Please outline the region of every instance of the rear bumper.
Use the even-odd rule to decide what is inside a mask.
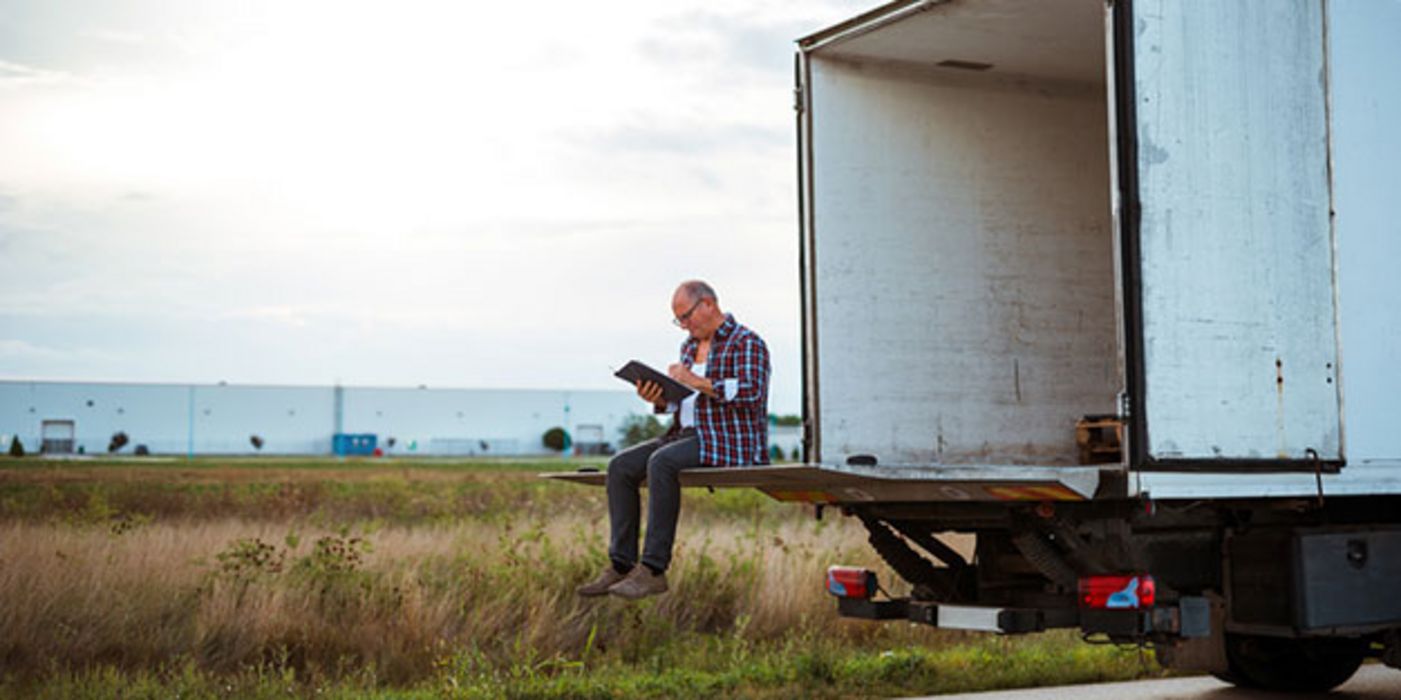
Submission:
[[[1083,610],[1076,608],[1022,608],[987,606],[949,605],[901,598],[882,601],[838,598],[838,612],[843,617],[876,620],[907,620],[941,628],[1009,634],[1033,633],[1055,628],[1079,628],[1087,634],[1103,634],[1115,639],[1143,638],[1152,635],[1175,635],[1189,638],[1206,636],[1210,633],[1209,610],[1204,598],[1185,598],[1181,603],[1138,610]]]
[[[1074,627],[1079,622],[1075,610],[1040,609],[953,605],[897,599],[878,601],[850,599],[838,599],[838,611],[842,617],[879,620],[903,619],[940,628],[989,632],[1001,634],[1017,634],[1038,632],[1057,627]]]

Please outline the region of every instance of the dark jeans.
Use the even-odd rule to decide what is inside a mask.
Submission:
[[[679,471],[699,467],[699,440],[693,432],[667,442],[660,438],[647,441],[620,452],[610,460],[607,472],[607,487],[611,533],[609,557],[614,563],[629,568],[637,563],[640,514],[639,486],[646,480],[648,492],[648,523],[641,562],[657,570],[665,571],[670,563],[680,506]]]

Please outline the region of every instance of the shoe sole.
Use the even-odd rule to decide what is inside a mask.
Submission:
[[[627,593],[609,589],[609,593],[614,596],[629,600],[639,600],[648,597],[665,593],[669,589],[663,588],[664,589],[652,591],[646,591],[638,594]]]

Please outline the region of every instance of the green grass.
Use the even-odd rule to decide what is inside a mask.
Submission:
[[[440,461],[304,458],[268,461],[210,458],[162,465],[130,460],[0,460],[0,519],[90,521],[123,515],[147,519],[200,519],[238,517],[257,519],[303,518],[325,524],[372,520],[402,525],[449,522],[460,519],[547,515],[573,511],[606,512],[603,489],[545,480],[540,473],[605,466],[597,460],[444,460]],[[714,492],[693,492],[686,506],[703,514],[780,517],[793,512],[794,506],[778,503],[751,489],[731,489]]]
[[[0,697],[317,697],[374,698],[879,697],[1153,677],[1163,672],[1137,650],[1085,645],[1069,633],[998,639],[907,624],[840,620],[820,584],[825,567],[835,562],[871,565],[893,580],[866,545],[861,524],[835,516],[818,522],[800,505],[778,503],[752,490],[687,491],[670,594],[633,605],[614,600],[580,601],[571,590],[603,565],[607,524],[603,489],[546,481],[537,472],[576,469],[580,461],[251,459],[208,459],[155,463],[132,460],[0,460],[0,669]]]
[[[109,667],[56,673],[40,683],[13,681],[0,685],[0,694],[11,697],[56,698],[222,698],[226,697],[281,698],[291,695],[337,698],[693,698],[738,697],[761,698],[847,698],[949,693],[1042,686],[1051,683],[1081,683],[1136,679],[1164,675],[1141,650],[1085,645],[1069,634],[1055,633],[1024,639],[982,637],[939,648],[908,646],[886,649],[862,649],[802,632],[771,643],[757,644],[726,637],[687,636],[677,639],[632,662],[589,660],[587,650],[578,658],[523,658],[506,666],[470,649],[440,656],[432,676],[414,683],[390,687],[369,667],[347,669],[339,675],[301,674],[276,659],[229,674],[211,675],[189,662],[171,664],[158,669],[130,671]]]
[[[173,470],[215,470],[246,469],[266,472],[299,471],[387,471],[406,468],[414,470],[453,472],[527,472],[568,471],[583,467],[604,468],[608,462],[606,457],[553,458],[533,457],[396,457],[254,456],[202,457],[157,456],[153,457],[120,457],[62,458],[28,457],[19,459],[0,457],[0,470],[39,470],[58,471],[71,469],[126,470],[150,468]]]

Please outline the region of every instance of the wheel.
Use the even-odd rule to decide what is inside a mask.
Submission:
[[[1344,638],[1308,638],[1294,639],[1227,633],[1226,650],[1230,667],[1229,672],[1215,675],[1222,680],[1239,686],[1279,691],[1314,692],[1327,691],[1347,681],[1357,670],[1366,654],[1367,646],[1363,640]]]
[[[1255,689],[1259,686],[1240,676],[1228,671],[1224,672],[1212,672],[1209,674],[1221,681],[1243,688]]]

